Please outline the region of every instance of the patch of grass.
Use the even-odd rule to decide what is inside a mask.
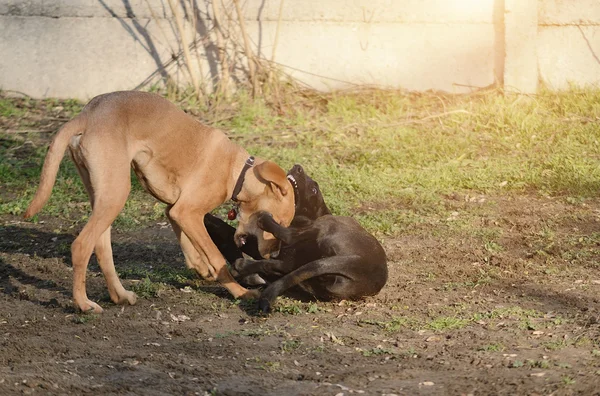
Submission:
[[[325,346],[323,345],[319,345],[315,347],[311,350],[314,352],[317,353],[323,353],[325,350]]]
[[[488,241],[484,243],[484,246],[485,250],[491,254],[496,254],[504,250],[502,246],[499,244],[495,242],[491,241]]]
[[[471,193],[488,195],[524,192],[567,197],[576,203],[597,194],[600,169],[597,165],[600,155],[596,120],[600,115],[600,90],[575,88],[566,92],[542,92],[534,98],[493,93],[473,95],[411,94],[389,91],[362,91],[358,93],[336,93],[296,97],[282,114],[262,100],[253,100],[242,90],[213,118],[238,143],[255,155],[271,159],[286,168],[300,162],[312,177],[319,181],[327,202],[336,215],[354,215],[369,231],[385,234],[397,234],[425,223],[447,218],[446,196],[456,193]],[[31,200],[48,142],[28,148],[13,137],[2,134],[0,138],[0,183],[8,188],[0,193],[0,213],[20,214]],[[88,201],[73,165],[67,160],[63,165],[52,197],[42,214],[64,217],[79,223],[90,209],[68,206]],[[142,192],[138,182],[134,182],[130,201],[116,223],[117,228],[135,229],[145,222],[162,218],[162,207],[156,208],[154,199]],[[18,118],[20,109],[61,107],[72,115],[81,110],[81,104],[75,101],[32,101],[25,106],[18,100],[0,98],[0,116]],[[485,249],[492,255],[503,249],[497,239],[483,240]],[[197,103],[181,103],[189,110],[198,112]]]
[[[395,317],[388,321],[380,321],[368,319],[362,319],[358,322],[361,324],[365,324],[374,325],[386,331],[391,333],[399,331],[402,328],[408,326],[410,322],[407,318],[403,317]]]
[[[444,290],[455,290],[462,287],[470,288],[474,288],[491,283],[492,279],[488,276],[482,276],[476,280],[472,280],[461,282],[448,282],[443,284]]]
[[[528,359],[526,362],[529,367],[534,368],[548,369],[550,366],[550,362],[547,360],[538,360]]]
[[[288,315],[313,314],[317,313],[323,310],[317,303],[305,303],[291,298],[285,297],[279,297],[274,307],[274,311]]]
[[[524,366],[524,364],[523,362],[519,360],[516,360],[512,362],[511,367],[514,368],[520,368]]]
[[[16,104],[16,100],[8,98],[0,98],[0,116],[5,117],[20,117],[26,114],[28,110],[18,107]]]
[[[97,319],[98,316],[94,314],[88,313],[83,313],[81,314],[77,314],[73,315],[72,319],[73,323],[80,324],[84,324],[92,321],[96,319]]]
[[[567,342],[564,340],[558,340],[554,341],[549,341],[542,344],[542,345],[545,349],[553,351],[562,349],[568,346]]]
[[[294,302],[284,301],[279,301],[275,309],[276,312],[278,312],[289,315],[298,315],[304,312],[300,304]]]
[[[265,371],[272,372],[276,372],[280,370],[281,366],[280,362],[274,362],[268,361],[261,365],[261,366]]]
[[[378,346],[373,348],[365,350],[360,349],[360,353],[361,352],[363,356],[368,357],[374,356],[389,355],[393,355],[396,353],[395,352],[389,349],[383,348],[382,346]]]
[[[282,342],[280,347],[282,351],[288,353],[293,351],[299,348],[302,344],[302,342],[298,340],[286,340]]]
[[[453,317],[438,317],[426,323],[425,328],[436,331],[441,331],[454,330],[463,328],[467,326],[470,320]]]
[[[176,286],[184,285],[197,286],[197,282],[200,280],[197,274],[192,270],[185,267],[175,267],[168,265],[156,265],[150,270],[147,269],[140,266],[132,266],[122,269],[118,272],[120,277],[123,279],[141,279],[148,278],[151,282],[178,285]],[[128,264],[135,264],[133,261]]]
[[[505,346],[503,344],[499,343],[493,343],[495,344],[490,344],[484,345],[478,348],[478,350],[482,351],[491,352],[500,352],[505,350]]]
[[[574,385],[576,382],[572,377],[568,376],[563,376],[562,379],[562,383],[567,386]]]
[[[476,313],[472,316],[472,320],[477,321],[487,319],[496,319],[513,318],[517,320],[535,318],[543,318],[544,314],[541,312],[531,309],[524,309],[517,306],[507,307],[498,308],[488,311],[481,313]]]
[[[146,298],[155,298],[160,296],[161,292],[165,290],[165,285],[160,282],[153,282],[147,277],[141,281],[133,285],[131,288],[139,297]]]

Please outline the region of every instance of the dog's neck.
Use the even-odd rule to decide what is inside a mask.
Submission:
[[[243,184],[245,179],[246,173],[250,168],[254,166],[255,160],[254,156],[249,156],[246,160],[242,169],[240,172],[235,184],[232,194],[231,193],[231,198],[234,202],[238,202],[238,196],[243,188]]]
[[[247,201],[253,198],[250,198],[259,192],[253,191],[252,187],[253,183],[256,179],[253,170],[254,167],[264,161],[264,160],[258,158],[254,158],[254,162],[252,166],[248,166],[247,163],[251,156],[244,150],[237,155],[233,163],[231,176],[230,177],[228,192],[228,198],[237,203]],[[243,179],[241,183],[238,191],[236,191],[236,186],[241,177]]]

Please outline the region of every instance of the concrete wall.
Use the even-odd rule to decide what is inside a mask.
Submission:
[[[532,92],[537,89],[538,77],[555,88],[564,88],[570,81],[580,84],[600,84],[600,2],[593,0],[566,1],[552,0],[287,0],[282,10],[279,39],[274,58],[286,73],[315,88],[325,90],[367,85],[414,90],[438,90],[462,92],[499,83],[517,91]],[[167,0],[0,0],[0,89],[20,91],[35,97],[76,97],[84,100],[104,92],[136,88],[143,82],[149,84],[167,76],[180,83],[187,83],[189,76],[180,59],[172,60],[181,51]],[[245,22],[256,52],[266,59],[271,59],[279,17],[280,0],[246,0],[243,4]],[[212,32],[212,10],[206,10],[206,1],[199,1],[197,37],[202,37],[192,70],[208,83],[218,78],[217,50]],[[237,58],[233,67],[238,76],[245,65],[245,60]],[[225,0],[225,11],[233,12],[230,1]],[[188,34],[192,40],[192,27],[187,24]]]
[[[571,83],[579,85],[594,84],[600,87],[600,0],[579,0],[575,1],[555,0],[542,0],[539,12],[539,26],[537,40],[537,53],[540,78],[545,84],[554,89],[566,89]]]

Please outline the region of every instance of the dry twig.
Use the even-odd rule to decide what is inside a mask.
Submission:
[[[213,0],[212,3],[214,18],[215,35],[217,44],[219,60],[221,67],[221,77],[218,83],[218,87],[217,92],[226,97],[228,96],[229,67],[222,27],[222,20],[219,3],[218,5],[219,0]]]
[[[248,66],[249,75],[252,86],[252,97],[256,96],[258,92],[258,83],[256,75],[256,62],[254,54],[250,47],[250,41],[247,33],[245,28],[245,24],[242,12],[240,8],[238,0],[233,0],[236,10],[238,17],[238,21],[244,42],[245,51],[247,60]]]
[[[195,92],[199,99],[201,98],[200,88],[197,76],[192,67],[191,60],[191,56],[189,52],[189,47],[187,38],[185,32],[182,17],[181,17],[173,0],[168,0],[171,10],[174,16],[178,32],[179,32],[183,52],[187,69],[188,69],[190,76]]]

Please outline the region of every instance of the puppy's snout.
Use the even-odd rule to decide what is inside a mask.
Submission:
[[[295,164],[292,169],[292,172],[297,172],[295,173],[302,174],[304,172],[303,167],[299,164]]]

